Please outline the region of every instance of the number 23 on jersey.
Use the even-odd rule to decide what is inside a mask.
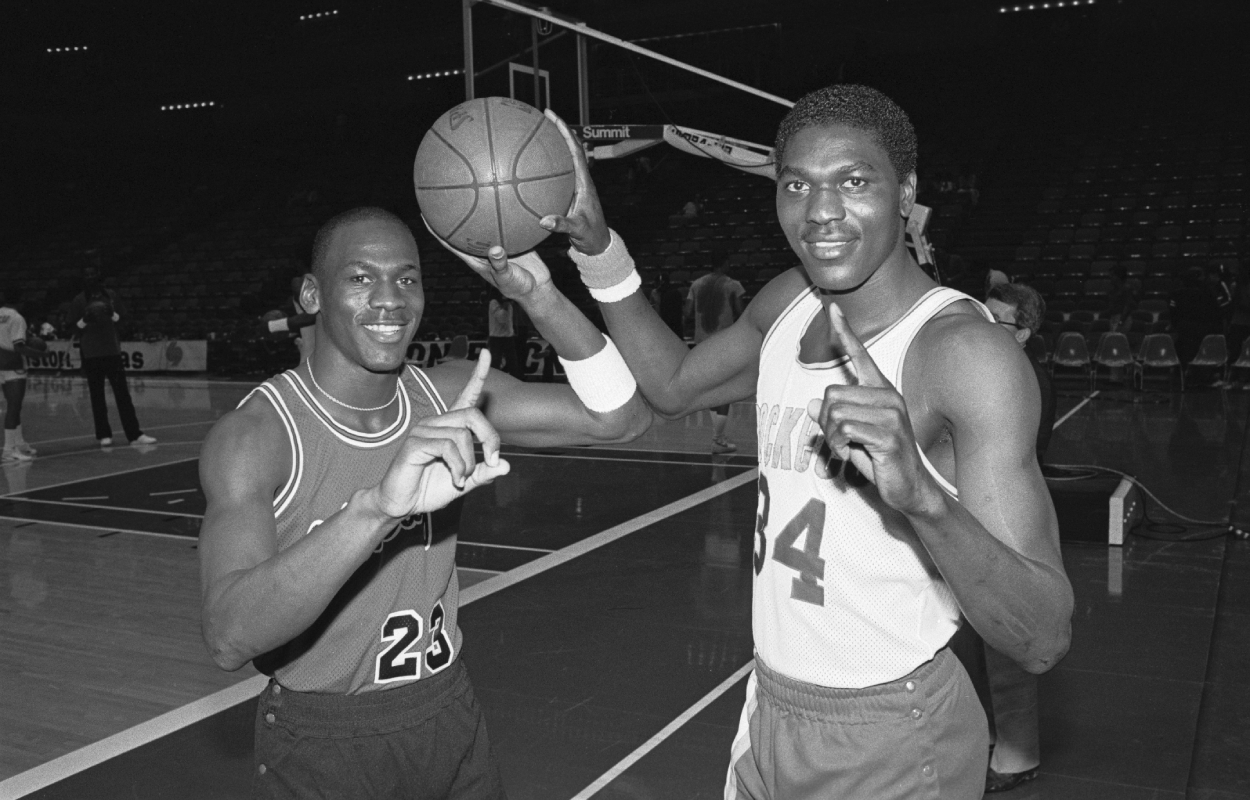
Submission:
[[[423,652],[411,652],[423,639],[424,626],[421,616],[412,610],[393,612],[386,619],[381,628],[381,642],[387,646],[376,658],[375,683],[387,683],[404,680],[411,680],[420,676],[423,662],[427,676],[436,673],[448,666],[453,656],[451,641],[444,628],[445,613],[440,599],[431,611],[429,620],[431,644]]]
[[[799,573],[792,580],[791,599],[820,606],[824,605],[825,560],[819,555],[823,536],[826,506],[820,499],[810,498],[800,510],[777,534],[773,544],[772,560]],[[759,477],[759,508],[756,524],[756,546],[753,562],[756,575],[761,573],[769,554],[769,544],[766,533],[771,507],[771,496],[766,477],[762,473]],[[803,535],[803,544],[801,548],[795,545]]]

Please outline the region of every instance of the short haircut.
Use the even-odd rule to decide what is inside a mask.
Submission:
[[[394,222],[408,229],[407,224],[395,214],[383,208],[366,206],[354,208],[337,214],[321,226],[314,237],[310,262],[310,269],[316,276],[323,269],[334,234],[343,227],[363,221],[377,220]]]
[[[864,131],[872,135],[885,150],[900,183],[917,168],[917,141],[915,131],[906,113],[892,100],[876,89],[856,84],[835,84],[804,95],[784,117],[779,125],[775,145],[774,156],[778,172],[781,168],[787,143],[797,132],[808,127],[840,124]]]
[[[1045,316],[1045,302],[1040,293],[1027,285],[1016,283],[999,283],[990,287],[987,299],[993,299],[1014,307],[1015,311],[1016,324],[1028,329],[1034,336],[1039,331]]]

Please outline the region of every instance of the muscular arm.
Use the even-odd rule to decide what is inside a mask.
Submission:
[[[568,385],[523,382],[493,369],[488,375],[482,394],[482,411],[506,443],[527,446],[582,445],[630,441],[646,431],[652,420],[651,411],[638,392],[620,408],[604,413],[588,410]],[[604,336],[564,295],[547,282],[518,300],[541,336],[547,340],[561,357],[573,361],[584,360],[600,352],[606,344]],[[428,374],[444,396],[455,392],[467,379],[469,368],[468,362],[450,362],[430,369]]]
[[[952,427],[959,501],[936,489],[921,513],[907,513],[916,531],[952,591],[966,617],[986,642],[1036,674],[1050,669],[1063,657],[1069,645],[1073,595],[1062,564],[1055,511],[1035,456],[1035,443],[1041,400],[1031,366],[1012,340],[990,327],[966,317],[948,317],[934,321],[935,332],[918,354],[924,366],[925,401]]]
[[[753,394],[758,373],[759,353],[766,332],[791,300],[808,286],[806,278],[797,269],[786,272],[771,281],[760,291],[734,323],[691,349],[667,327],[638,291],[618,302],[599,304],[609,330],[634,375],[644,396],[661,415],[672,418],[746,398]]]
[[[273,504],[274,495],[286,480],[289,469],[289,445],[278,416],[266,400],[255,395],[242,408],[223,417],[206,439],[200,461],[200,479],[208,503],[199,538],[201,576],[203,637],[215,662],[224,669],[236,670],[255,657],[289,641],[309,627],[395,523],[368,501],[365,489],[354,494],[347,505],[290,548],[278,552]]]

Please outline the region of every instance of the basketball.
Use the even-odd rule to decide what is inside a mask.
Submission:
[[[31,337],[26,340],[26,346],[28,349],[40,352],[47,352],[47,344],[45,340],[37,337]]]
[[[414,185],[420,209],[431,229],[455,248],[484,257],[491,246],[501,245],[511,256],[530,250],[550,234],[537,223],[544,215],[568,213],[575,193],[574,161],[556,125],[531,105],[507,98],[491,97],[471,100],[454,107],[438,119],[420,142],[414,165]]]

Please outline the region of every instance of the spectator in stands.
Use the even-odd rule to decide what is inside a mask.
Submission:
[[[994,649],[985,646],[985,667],[990,690],[979,694],[990,699],[985,712],[992,721],[992,752],[986,780],[986,793],[1006,791],[1036,777],[1040,766],[1040,750],[1038,726],[1037,678]],[[995,320],[1010,331],[1020,346],[1028,352],[1027,342],[1038,335],[1045,313],[1045,301],[1035,289],[1022,284],[999,283],[990,287],[986,303]],[[1049,375],[1036,359],[1030,358],[1041,391],[1042,405],[1036,445],[1038,462],[1042,462],[1054,425],[1056,409],[1055,389]]]
[[[1123,264],[1116,264],[1110,274],[1110,282],[1105,313],[1111,324],[1111,331],[1130,331],[1132,320],[1131,315],[1139,300],[1141,285],[1138,280],[1129,276],[1127,269]]]
[[[524,380],[524,366],[521,361],[517,333],[515,304],[492,286],[488,306],[488,347],[491,353],[492,368],[504,370],[519,380]]]
[[[668,275],[665,271],[659,271],[657,278],[657,283],[650,293],[649,300],[663,321],[679,336],[684,336],[684,306],[683,296],[679,288],[670,281]]]
[[[110,383],[124,430],[130,443],[143,445],[155,443],[157,439],[143,433],[139,425],[127,386],[116,324],[120,318],[112,292],[103,287],[98,269],[93,266],[83,272],[83,291],[70,302],[68,316],[80,332],[80,354],[83,371],[87,381],[93,413],[96,438],[102,448],[112,445],[112,435],[104,391],[105,379]]]
[[[1192,268],[1185,273],[1181,290],[1173,294],[1169,302],[1170,317],[1175,336],[1178,356],[1183,364],[1187,364],[1197,354],[1201,341],[1206,335],[1222,333],[1221,310],[1211,281],[1204,279],[1204,272],[1199,268]]]
[[[685,320],[693,320],[694,342],[697,345],[717,332],[732,325],[742,313],[745,293],[743,285],[728,275],[728,260],[726,259],[713,271],[695,280],[691,285],[684,304],[683,315]],[[712,452],[716,454],[731,453],[737,451],[737,445],[725,436],[730,406],[723,405],[711,408],[713,419]]]

